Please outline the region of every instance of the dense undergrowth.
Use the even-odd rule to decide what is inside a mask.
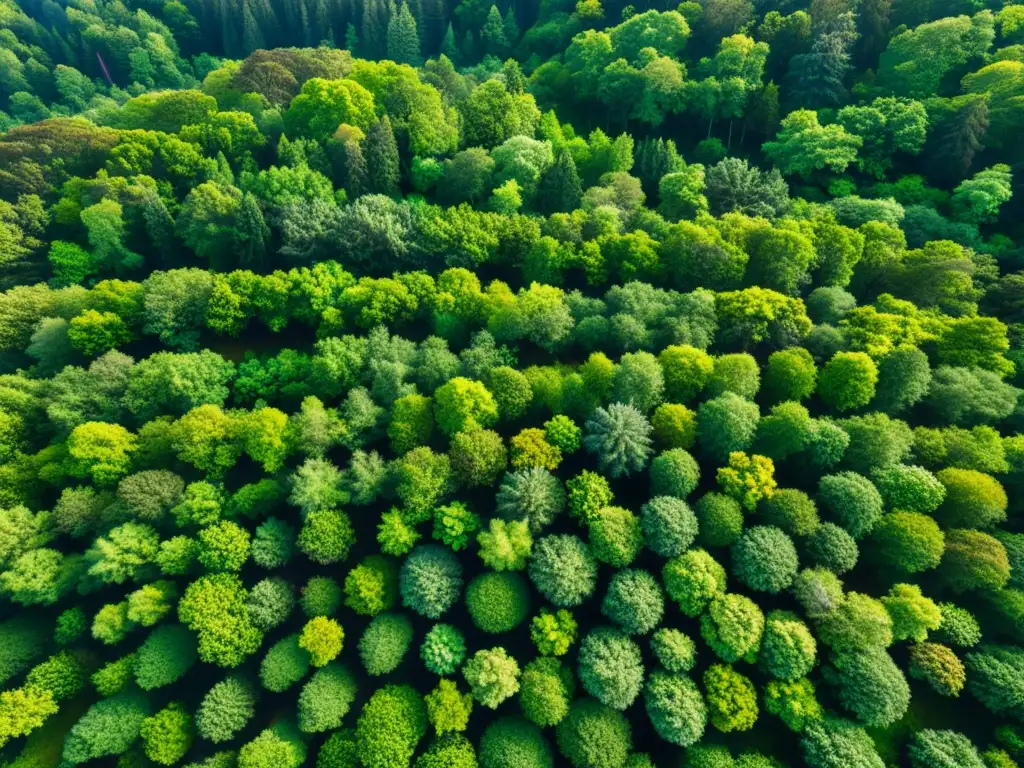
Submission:
[[[1019,132],[1024,76],[1024,6],[949,0],[688,1],[675,8],[583,0],[491,6],[477,0],[106,1],[0,0],[0,420],[0,763],[11,768],[100,765],[272,768],[675,768],[1013,768],[1024,755],[1024,444],[1021,213]]]

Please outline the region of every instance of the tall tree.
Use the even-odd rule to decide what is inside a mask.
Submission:
[[[243,197],[238,224],[238,243],[240,262],[244,267],[257,270],[263,269],[266,265],[267,250],[270,237],[270,231],[266,224],[260,207],[254,195],[247,192]]]
[[[343,178],[343,185],[347,193],[349,200],[354,200],[369,191],[369,184],[368,169],[362,147],[359,142],[354,139],[348,139],[342,144],[343,158],[342,164]]]
[[[369,129],[365,143],[366,162],[369,173],[369,190],[374,193],[392,196],[399,194],[400,169],[397,143],[389,117],[385,115]]]
[[[538,207],[546,213],[563,212],[570,212],[579,207],[582,191],[580,180],[575,163],[571,154],[567,149],[561,149],[555,163],[546,171],[540,183],[538,193]]]
[[[860,36],[857,47],[857,62],[863,68],[876,68],[879,57],[888,44],[890,28],[890,16],[893,4],[892,0],[862,0],[858,8],[857,25]]]
[[[366,58],[375,59],[384,57],[386,53],[389,21],[394,14],[394,0],[363,0],[362,41],[361,52]]]
[[[433,56],[438,50],[441,44],[444,33],[446,14],[445,0],[420,0],[421,14],[419,27],[421,47],[424,53],[429,56]]]
[[[502,17],[496,6],[492,4],[481,31],[481,36],[485,55],[492,55],[502,58],[508,54],[509,45],[505,35]]]
[[[927,166],[930,170],[929,176],[949,184],[956,183],[968,176],[977,153],[984,149],[984,141],[989,122],[988,94],[962,96],[951,100],[952,109],[934,124],[926,148]]]
[[[835,106],[842,103],[846,95],[845,79],[851,68],[850,47],[857,36],[852,13],[846,13],[826,25],[822,25],[822,30],[816,37],[809,53],[793,56],[788,73],[790,99],[794,106],[805,107],[820,107]]]
[[[422,65],[422,59],[416,21],[409,8],[408,2],[403,4],[399,12],[390,19],[387,32],[387,58],[401,64],[407,64],[415,67]]]
[[[457,62],[461,60],[460,51],[457,45],[453,28],[451,23],[449,22],[442,41],[440,49],[441,54],[453,62]]]

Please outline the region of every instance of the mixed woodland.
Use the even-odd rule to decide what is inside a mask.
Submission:
[[[1013,768],[1024,763],[1024,4],[988,0],[650,0],[173,0],[0,0],[0,767],[239,768]]]

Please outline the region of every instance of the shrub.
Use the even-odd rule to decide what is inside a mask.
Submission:
[[[538,727],[518,716],[500,718],[492,722],[485,730],[481,739],[479,749],[480,768],[553,768],[553,758],[549,744]]]
[[[233,739],[248,723],[254,715],[257,698],[257,688],[241,677],[232,675],[214,685],[204,697],[196,713],[195,723],[200,736],[215,743],[221,743]]]
[[[588,525],[590,551],[597,560],[618,568],[626,566],[633,561],[639,552],[642,542],[641,526],[638,518],[631,512],[619,507],[605,507],[594,516]]]
[[[545,727],[557,725],[566,715],[575,689],[575,678],[571,670],[563,665],[555,657],[547,656],[533,660],[524,668],[521,681],[519,699],[521,708],[525,717],[540,726]]]
[[[672,449],[661,454],[654,458],[650,466],[651,491],[654,496],[670,496],[684,499],[696,488],[700,478],[700,469],[695,459],[686,451],[682,449]]]
[[[415,549],[403,563],[400,574],[400,589],[403,605],[430,619],[437,619],[458,600],[463,584],[461,565],[451,551],[438,545],[421,545]]]
[[[571,607],[579,605],[594,592],[597,576],[597,565],[587,546],[578,537],[562,534],[556,534],[539,539],[535,544],[528,570],[530,579],[539,592],[556,607]]]
[[[628,721],[621,713],[590,698],[585,698],[574,701],[568,714],[558,725],[556,734],[559,751],[575,768],[624,768],[632,745],[632,735]]]
[[[496,511],[498,516],[508,521],[525,520],[535,534],[551,523],[564,510],[566,497],[560,481],[548,471],[540,467],[532,467],[507,474],[499,489],[496,500]]]
[[[461,632],[453,626],[445,624],[435,624],[427,634],[420,648],[420,655],[427,669],[434,674],[441,676],[453,674],[461,665],[465,657],[466,651],[465,641]]]
[[[703,678],[705,688],[708,719],[712,726],[724,733],[749,730],[754,726],[759,714],[756,691],[750,680],[726,665],[717,664],[709,667],[705,672]]]
[[[365,629],[359,643],[360,658],[366,671],[373,677],[389,673],[398,667],[408,650],[413,636],[413,628],[408,618],[401,614],[384,613],[375,617]]]
[[[662,670],[653,670],[644,687],[645,709],[655,730],[662,739],[671,743],[687,747],[699,741],[706,727],[707,713],[702,696],[694,683],[687,676],[668,673]]]
[[[585,690],[604,704],[615,709],[623,710],[630,706],[639,694],[643,681],[644,671],[639,647],[627,636],[620,631],[608,628],[597,628],[587,635],[581,643],[578,658],[580,682]]]
[[[520,669],[515,659],[508,655],[504,648],[497,647],[489,650],[479,650],[468,660],[463,668],[463,674],[472,691],[473,699],[491,709],[495,709],[506,699],[518,692]]]
[[[491,572],[476,577],[469,585],[466,591],[466,605],[474,625],[487,633],[498,634],[511,631],[525,620],[529,612],[530,604],[530,591],[526,581],[520,574],[508,572],[501,573]]]
[[[661,588],[658,582],[650,573],[641,570],[623,569],[613,575],[601,607],[602,613],[629,634],[646,634],[652,630],[660,623],[664,610],[664,600]]]
[[[304,677],[308,671],[311,663],[310,654],[299,645],[299,634],[292,634],[280,640],[271,647],[260,664],[260,680],[265,689],[278,693],[287,690]]]

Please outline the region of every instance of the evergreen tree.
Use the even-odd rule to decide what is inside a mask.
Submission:
[[[847,93],[844,81],[852,65],[849,49],[856,36],[855,24],[852,13],[846,13],[829,22],[816,37],[809,53],[796,55],[791,59],[788,77],[790,84],[788,95],[793,104],[802,108],[837,106],[842,103]]]
[[[389,21],[393,15],[394,4],[393,0],[364,0],[363,9],[362,34],[361,33],[362,44],[361,55],[371,59],[383,58],[386,53]]]
[[[862,0],[858,8],[857,25],[860,36],[857,46],[857,59],[860,66],[864,68],[876,68],[880,54],[884,51],[888,43],[890,35],[890,15],[892,8],[892,0]]]
[[[445,26],[446,10],[444,0],[420,0],[421,13],[418,27],[420,34],[421,49],[426,55],[431,56],[435,54],[441,44]]]
[[[369,183],[367,163],[360,143],[353,139],[349,139],[343,143],[343,158],[342,165],[343,185],[350,201],[354,200],[369,191]]]
[[[441,44],[440,52],[454,63],[461,61],[460,51],[456,43],[455,35],[451,23],[449,22]]]
[[[344,44],[344,48],[350,52],[355,57],[361,57],[361,44],[358,32],[356,26],[350,22],[346,26],[345,31]]]
[[[408,64],[415,67],[422,65],[422,58],[420,52],[420,42],[415,19],[409,8],[408,2],[403,4],[399,13],[391,18],[388,26],[387,37],[387,58],[401,64]]]
[[[385,115],[369,129],[365,143],[366,163],[369,173],[369,190],[374,193],[394,196],[400,193],[399,187],[400,175],[398,148],[389,118]]]
[[[461,46],[461,54],[459,58],[465,63],[476,61],[478,57],[477,48],[477,42],[472,30],[467,30],[463,38]]]
[[[507,55],[509,46],[505,35],[502,17],[496,6],[492,5],[481,31],[481,36],[485,55],[492,55],[500,57]]]
[[[582,195],[582,190],[580,180],[573,157],[567,149],[561,150],[555,163],[544,175],[541,181],[538,192],[538,207],[546,213],[563,212],[569,212],[578,208]]]
[[[242,7],[242,45],[245,53],[248,54],[259,49],[265,49],[267,45],[252,7],[253,3],[249,0],[244,1]]]
[[[526,79],[518,62],[510,58],[503,65],[503,73],[505,80],[506,90],[512,94],[520,94],[525,91]]]
[[[266,258],[270,235],[270,231],[266,224],[258,202],[254,195],[248,192],[244,194],[239,219],[240,261],[242,266],[249,269],[262,270],[266,265]]]
[[[676,148],[675,142],[671,139],[667,140],[660,138],[654,139],[642,139],[636,147],[635,156],[634,174],[640,178],[645,193],[650,199],[654,199],[657,195],[660,180],[664,175],[682,170],[684,163]]]
[[[932,129],[927,148],[928,166],[934,177],[951,185],[958,183],[969,175],[975,155],[984,149],[984,139],[989,123],[988,94],[961,97],[953,101],[960,105],[945,117],[938,120]]]
[[[515,15],[513,6],[511,4],[505,15],[503,22],[503,29],[506,42],[509,47],[515,46],[519,39],[520,35],[520,29]]]

